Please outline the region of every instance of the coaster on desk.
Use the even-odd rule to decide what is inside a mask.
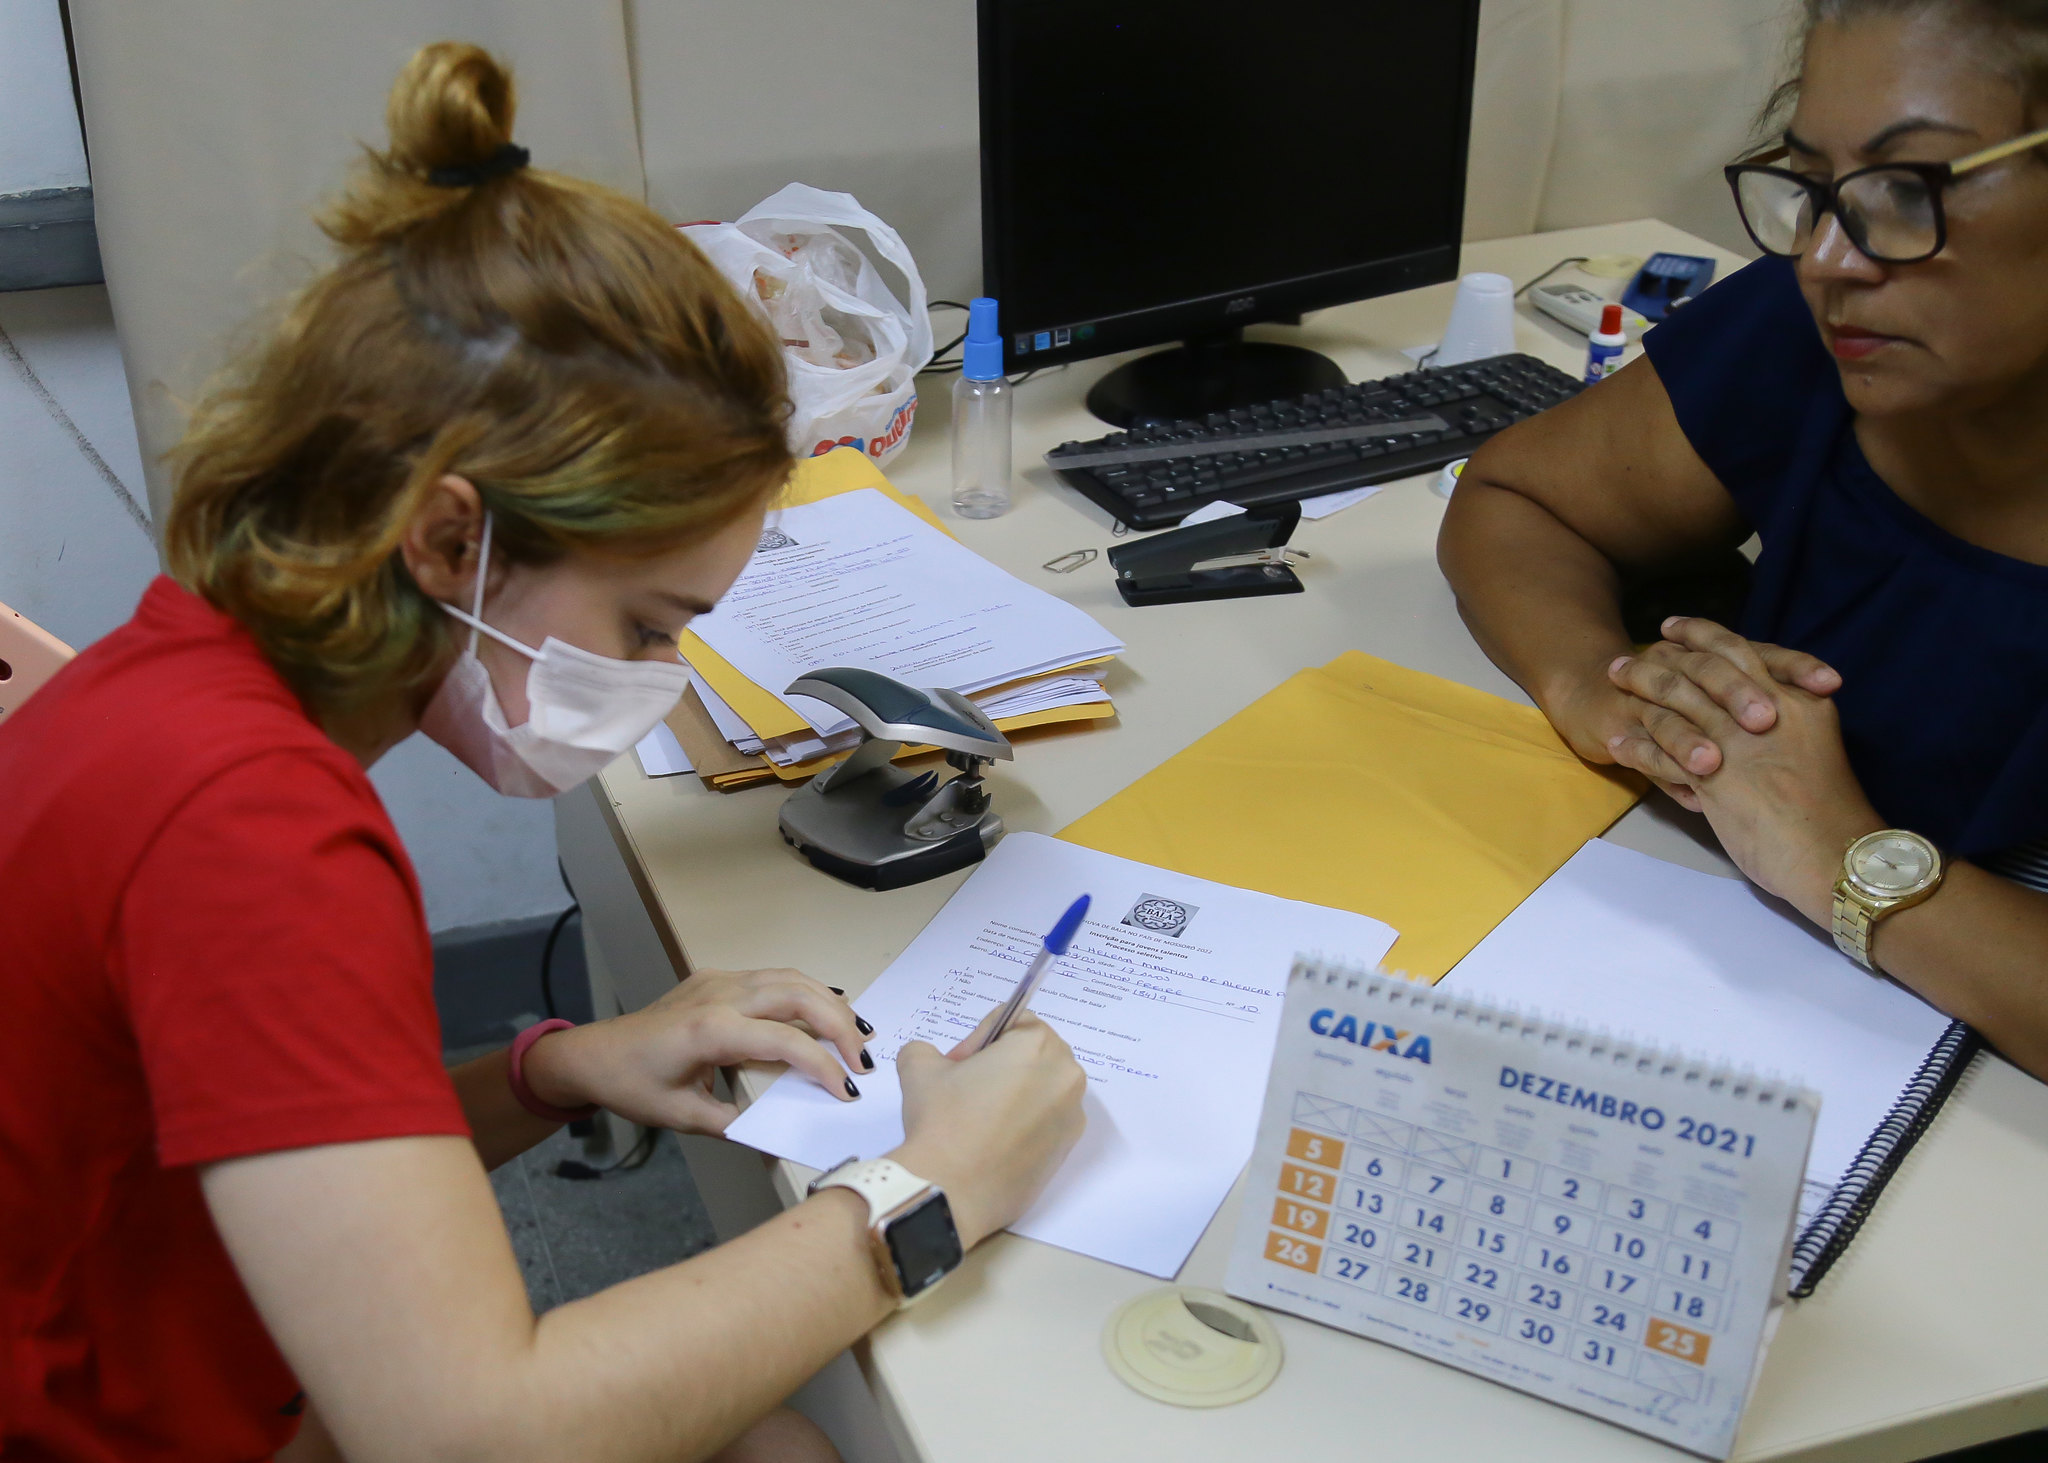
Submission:
[[[1243,1401],[1263,1391],[1279,1371],[1284,1356],[1280,1338],[1269,1320],[1255,1309],[1214,1291],[1192,1287],[1170,1286],[1141,1294],[1112,1314],[1103,1331],[1103,1351],[1113,1371],[1131,1388],[1156,1400],[1187,1407],[1216,1407]]]

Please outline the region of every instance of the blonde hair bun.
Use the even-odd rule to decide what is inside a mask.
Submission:
[[[466,42],[444,41],[425,46],[402,68],[387,99],[386,116],[389,145],[384,151],[366,147],[365,165],[346,194],[319,219],[322,229],[339,244],[357,247],[381,242],[459,204],[469,190],[436,183],[435,175],[486,170],[510,146],[517,107],[516,87],[511,70],[482,48]]]
[[[423,47],[401,71],[388,98],[386,118],[391,143],[388,156],[394,164],[423,177],[435,170],[484,164],[511,140],[517,96],[512,73],[489,54],[471,43],[441,42]]]

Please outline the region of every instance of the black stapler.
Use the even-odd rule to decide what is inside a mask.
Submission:
[[[1301,517],[1299,503],[1290,501],[1250,509],[1239,515],[1160,533],[1142,540],[1110,549],[1107,555],[1124,601],[1135,606],[1303,592],[1304,586],[1291,568],[1308,554],[1285,546]]]

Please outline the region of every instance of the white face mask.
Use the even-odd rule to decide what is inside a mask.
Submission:
[[[689,683],[690,670],[683,663],[628,661],[598,655],[549,636],[536,651],[480,620],[493,523],[486,515],[473,605],[470,613],[444,603],[440,607],[472,628],[469,644],[424,710],[420,728],[504,795],[549,798],[588,779],[642,739],[674,708]],[[531,659],[526,681],[528,720],[510,728],[487,671],[475,653],[479,631]]]

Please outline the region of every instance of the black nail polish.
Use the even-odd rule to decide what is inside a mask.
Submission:
[[[872,1056],[864,1047],[860,1053],[860,1059],[863,1070],[870,1071],[874,1070],[874,1062]]]
[[[856,1016],[856,1027],[863,1036],[872,1036],[874,1033],[874,1028],[862,1018]]]
[[[849,1097],[857,1099],[860,1095],[859,1090],[853,1081],[850,1078],[845,1081],[844,1087]]]

